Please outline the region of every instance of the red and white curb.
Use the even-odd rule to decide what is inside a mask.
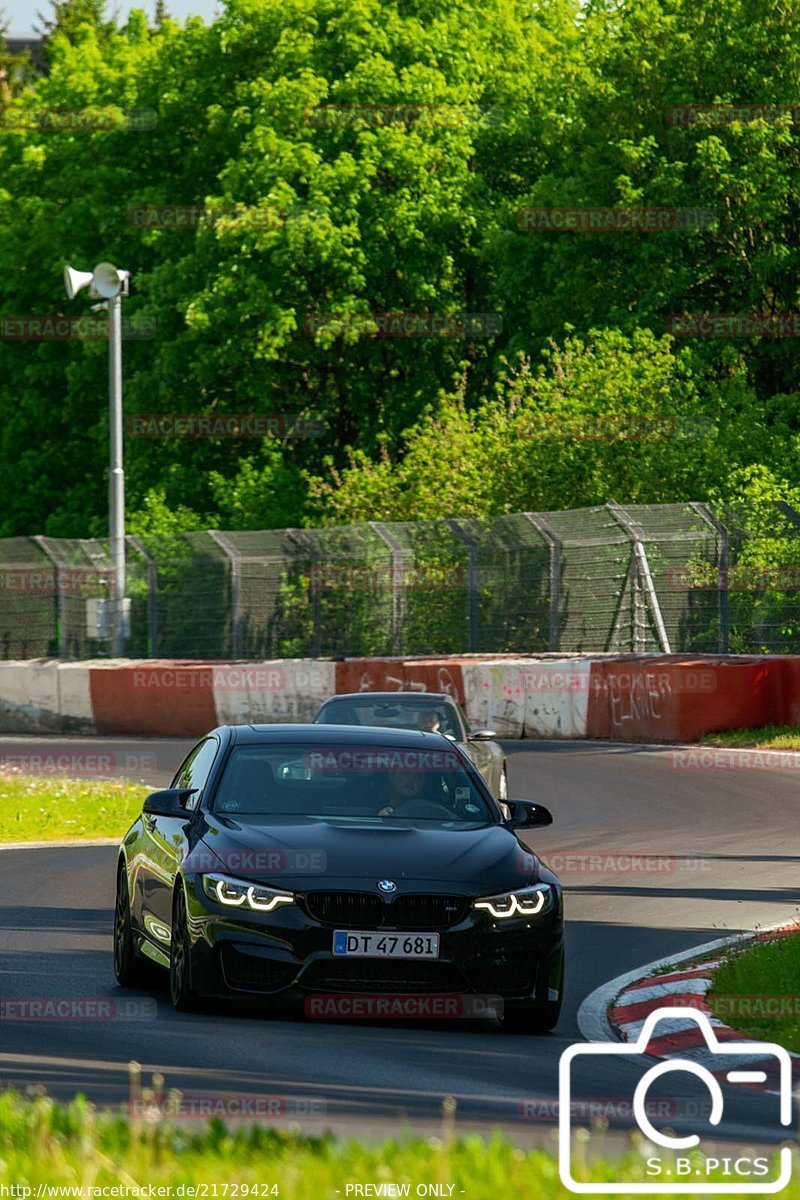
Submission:
[[[731,1070],[746,1066],[748,1074],[762,1077],[757,1081],[737,1080],[742,1086],[761,1091],[778,1092],[778,1065],[774,1056],[767,1056],[756,1041],[752,1054],[741,1050],[727,1055],[709,1047],[701,1022],[688,1012],[685,1018],[674,1015],[677,1008],[703,1014],[718,1042],[750,1043],[753,1039],[738,1032],[713,1015],[706,998],[716,971],[728,951],[743,942],[800,932],[800,927],[795,920],[755,932],[719,939],[686,952],[653,962],[604,984],[583,1001],[577,1016],[580,1032],[590,1041],[637,1041],[652,1014],[663,1007],[672,1010],[670,1017],[658,1020],[649,1037],[645,1053],[657,1059],[678,1059],[706,1066],[712,1075],[721,1080],[729,1079]],[[800,1054],[790,1054],[793,1072],[800,1071]]]

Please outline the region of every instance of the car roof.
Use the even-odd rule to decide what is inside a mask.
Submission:
[[[323,724],[247,724],[221,727],[218,732],[227,731],[236,744],[268,744],[273,742],[290,743],[310,743],[322,745],[380,745],[384,747],[395,746],[402,748],[453,749],[454,742],[442,734],[389,727],[381,727]]]
[[[438,703],[456,703],[455,698],[447,693],[424,692],[414,691],[363,691],[348,693],[339,693],[323,701],[325,705],[339,701],[354,702],[367,699],[381,701],[407,701],[432,700]]]

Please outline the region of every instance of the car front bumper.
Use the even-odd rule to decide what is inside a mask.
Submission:
[[[498,997],[510,1000],[544,1003],[555,998],[563,973],[563,921],[559,903],[553,911],[533,918],[496,919],[486,912],[470,910],[464,918],[448,928],[403,929],[402,933],[439,933],[439,958],[365,958],[333,955],[333,936],[335,928],[351,928],[356,931],[379,928],[368,923],[343,924],[316,920],[305,911],[302,901],[267,914],[238,909],[227,911],[204,895],[197,876],[186,878],[193,986],[205,995],[296,996],[315,994],[443,994]],[[389,926],[380,925],[380,932],[391,933]]]

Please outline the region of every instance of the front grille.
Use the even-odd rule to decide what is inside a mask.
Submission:
[[[465,991],[465,981],[460,971],[452,964],[441,962],[422,962],[414,960],[380,960],[354,959],[352,960],[319,960],[312,962],[299,979],[299,985],[308,990],[328,992],[415,993],[458,993]]]
[[[231,989],[262,992],[271,992],[283,989],[291,983],[296,973],[296,969],[293,965],[263,957],[242,952],[230,945],[223,945],[221,949],[221,959],[223,975],[227,986]]]
[[[380,896],[357,892],[312,892],[305,895],[304,906],[309,916],[322,923],[353,928],[392,928],[413,930],[446,928],[459,922],[467,915],[469,901],[462,897],[439,895],[404,895],[385,902]]]

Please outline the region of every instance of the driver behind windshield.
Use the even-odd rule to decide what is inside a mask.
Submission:
[[[438,774],[421,770],[389,770],[387,774],[388,801],[378,812],[378,816],[423,817],[454,819],[457,815],[449,802],[449,795],[442,788]]]

